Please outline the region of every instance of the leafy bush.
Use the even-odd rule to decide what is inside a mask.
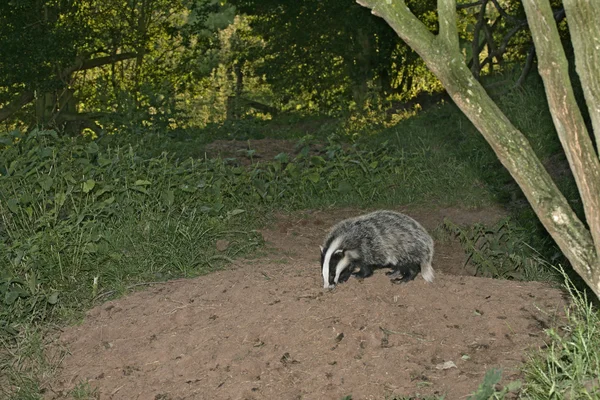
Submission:
[[[445,232],[457,238],[463,247],[467,256],[466,264],[470,262],[474,267],[476,276],[481,276],[497,278],[525,280],[547,280],[551,278],[548,274],[549,270],[539,253],[528,243],[535,239],[528,235],[530,231],[516,223],[509,217],[491,226],[478,223],[468,227],[461,227],[446,219],[442,226]]]

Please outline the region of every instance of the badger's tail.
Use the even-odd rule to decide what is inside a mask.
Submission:
[[[431,261],[427,261],[429,262],[424,262],[421,266],[421,273],[424,280],[430,283],[432,283],[434,279],[434,271],[431,264]]]

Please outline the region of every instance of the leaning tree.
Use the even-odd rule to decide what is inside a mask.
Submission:
[[[544,83],[547,99],[555,127],[576,182],[583,203],[587,226],[579,219],[538,158],[524,135],[509,120],[489,96],[467,66],[460,50],[457,29],[455,0],[438,0],[439,33],[435,35],[412,13],[403,0],[356,0],[359,4],[372,9],[372,13],[383,18],[407,44],[421,56],[426,64],[442,83],[453,100],[482,134],[521,188],[540,220],[566,256],[574,269],[600,299],[600,161],[575,98],[568,71],[568,63],[560,38],[553,11],[548,0],[522,0],[536,49],[539,71]],[[563,0],[574,51],[576,69],[581,82],[597,145],[600,149],[600,25],[598,19],[600,3],[587,0]]]

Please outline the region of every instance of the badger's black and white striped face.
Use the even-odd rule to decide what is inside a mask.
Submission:
[[[321,263],[324,288],[332,288],[341,281],[347,280],[349,276],[348,272],[350,272],[348,268],[353,260],[357,256],[354,251],[344,249],[342,245],[344,238],[342,237],[338,237],[331,241],[327,247],[321,247]]]
[[[343,257],[344,255],[344,249],[339,249],[333,252],[330,257],[326,266],[325,261],[327,256],[329,248],[321,248],[321,260],[322,274],[324,282],[324,288],[332,288],[335,284],[336,267]]]

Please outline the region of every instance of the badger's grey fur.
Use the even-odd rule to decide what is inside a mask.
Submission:
[[[329,288],[348,279],[356,267],[360,268],[356,275],[363,278],[372,275],[374,268],[387,267],[393,269],[388,274],[393,282],[407,282],[413,280],[420,271],[427,282],[432,282],[434,278],[434,272],[431,264],[433,256],[433,240],[423,227],[415,219],[398,212],[381,210],[357,217],[344,220],[332,227],[321,248],[321,262],[324,287]]]

